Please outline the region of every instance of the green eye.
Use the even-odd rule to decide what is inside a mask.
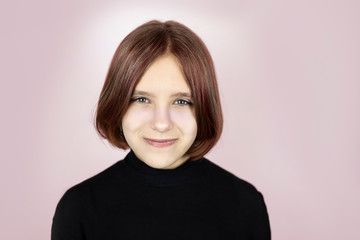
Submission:
[[[148,99],[141,97],[136,99],[138,100],[136,101],[140,102],[144,102],[142,103],[149,102]]]
[[[131,98],[131,102],[148,103],[149,101],[147,98],[143,97],[137,97],[132,99]]]
[[[175,104],[182,105],[191,105],[192,103],[190,101],[182,99],[179,99],[175,101]]]

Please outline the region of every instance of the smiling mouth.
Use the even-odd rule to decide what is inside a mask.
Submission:
[[[178,140],[176,139],[154,139],[144,138],[147,143],[152,146],[160,148],[171,146],[173,144]]]

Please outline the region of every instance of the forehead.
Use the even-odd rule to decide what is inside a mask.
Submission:
[[[145,91],[154,93],[160,93],[167,92],[171,93],[178,92],[186,92],[190,93],[190,89],[187,83],[181,66],[178,60],[174,55],[170,54],[166,54],[156,59],[147,69],[134,90],[139,91]]]

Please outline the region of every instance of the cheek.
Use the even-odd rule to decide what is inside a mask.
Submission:
[[[187,134],[191,136],[196,136],[197,130],[197,125],[194,113],[190,110],[188,111],[173,111],[171,115],[171,117],[172,119],[181,130],[184,134]]]
[[[137,129],[144,125],[151,117],[151,111],[148,111],[143,109],[133,108],[129,108],[123,118],[122,122],[122,126],[124,131],[128,130],[132,131]]]

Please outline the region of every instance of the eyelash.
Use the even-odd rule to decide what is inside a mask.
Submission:
[[[132,102],[147,103],[150,101],[146,98],[144,97],[138,97],[136,98],[132,98],[131,101]]]
[[[188,100],[184,99],[179,99],[175,101],[178,105],[190,105],[191,107],[192,103],[192,102]],[[181,102],[183,103],[178,103]]]
[[[177,99],[176,101],[175,99],[175,104],[180,105],[185,105],[183,106],[187,105],[191,106],[192,104],[193,103],[189,100],[183,99]],[[131,101],[132,102],[144,103],[148,103],[150,102],[149,99],[148,99],[144,97],[134,97],[136,98],[132,98]],[[182,103],[179,103],[180,102]]]

